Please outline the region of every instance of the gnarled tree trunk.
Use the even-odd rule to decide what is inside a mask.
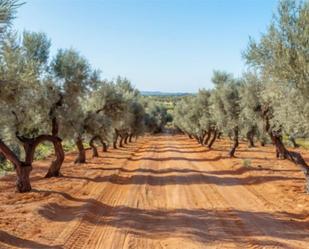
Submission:
[[[235,152],[238,146],[239,146],[238,134],[239,130],[238,132],[238,127],[236,127],[235,129],[234,127],[233,134],[234,132],[233,141],[233,145],[229,153],[229,157],[234,157]]]
[[[86,162],[86,153],[84,147],[83,142],[81,138],[82,137],[78,137],[75,142],[78,149],[78,155],[75,161],[75,165],[76,164],[80,163],[81,164]]]
[[[123,147],[123,140],[124,140],[123,136],[120,135],[119,146],[119,147]]]
[[[117,146],[117,141],[115,139],[113,142],[113,148],[115,149],[119,148]]]
[[[299,152],[288,151],[283,144],[281,134],[276,132],[272,131],[269,120],[270,116],[270,111],[269,107],[265,107],[260,109],[261,115],[264,121],[264,128],[265,130],[269,135],[273,144],[274,144],[276,148],[276,152],[277,156],[281,156],[281,158],[290,160],[291,161],[295,164],[303,171],[306,181],[306,192],[309,193],[309,167]]]
[[[303,158],[300,153],[287,150],[284,145],[282,141],[281,137],[276,136],[274,132],[269,131],[269,135],[270,135],[272,141],[276,148],[276,153],[278,158],[279,157],[283,159],[287,159],[291,161],[295,164],[303,171],[306,181],[306,190],[308,194],[309,192],[309,167]]]
[[[132,142],[133,134],[130,134],[129,137],[129,142],[131,143]]]
[[[93,157],[99,157],[98,151],[96,147],[94,142],[96,142],[94,141],[100,137],[96,136],[93,136],[95,137],[92,137],[89,143],[89,144],[91,148],[93,153]]]
[[[199,142],[198,140],[199,144],[203,145],[203,136],[199,136],[198,138]]]
[[[64,153],[62,145],[62,140],[58,137],[55,135],[40,135],[34,138],[29,138],[18,136],[17,137],[23,144],[24,149],[25,151],[25,155],[26,155],[24,164],[30,166],[32,165],[34,159],[35,151],[38,145],[43,142],[49,142],[53,143],[55,155],[56,155],[56,159],[52,162],[47,173],[45,177],[49,178],[50,177],[56,177],[60,176],[60,169],[62,164],[64,160]]]
[[[204,141],[204,144],[205,146],[209,144],[208,143],[211,137],[211,129],[209,129],[207,133],[207,135]]]
[[[115,130],[115,137],[113,143],[113,148],[116,149],[117,149],[117,145],[119,134],[119,132],[116,128]]]
[[[215,141],[217,137],[217,130],[215,129],[213,133],[213,137],[210,142],[208,146],[209,149],[211,149],[213,144],[214,144]]]
[[[98,135],[97,138],[98,140],[99,138],[99,140],[102,145],[102,152],[107,152],[108,148],[107,144],[105,143],[102,137]]]
[[[28,192],[31,190],[30,177],[30,173],[32,169],[32,165],[28,165],[24,162],[20,161],[18,158],[10,148],[0,139],[0,150],[2,154],[8,160],[13,163],[16,173],[17,178],[16,181],[16,188],[19,193]]]
[[[62,144],[62,140],[61,139],[57,137],[53,137],[52,140],[53,140],[52,142],[54,147],[54,151],[56,156],[56,159],[52,162],[50,167],[45,177],[48,178],[52,177],[56,177],[61,176],[60,171],[60,169],[64,160],[65,156]]]
[[[102,140],[101,142],[103,147],[102,151],[105,152],[107,152],[108,148],[107,144]]]
[[[254,147],[255,147],[254,142],[254,130],[249,130],[251,131],[248,131],[246,135],[247,139],[248,145],[249,148]]]
[[[16,168],[16,173],[17,177],[16,182],[16,188],[19,193],[23,193],[31,191],[30,177],[30,173],[32,169],[32,166],[22,163],[21,166],[17,167]]]
[[[54,146],[54,150],[56,155],[56,160],[52,162],[47,174],[46,177],[53,177],[60,176],[60,169],[62,164],[64,160],[64,152],[62,146],[61,140],[59,137],[51,135],[41,135],[35,138],[28,138],[22,137],[17,135],[17,137],[23,144],[25,152],[25,162],[20,161],[16,155],[12,152],[8,146],[7,147],[1,139],[0,142],[0,150],[7,160],[11,161],[14,165],[16,172],[17,177],[16,184],[17,191],[22,193],[24,192],[28,192],[31,190],[30,177],[30,173],[32,169],[32,165],[34,158],[35,150],[37,146],[41,143],[45,141],[52,142]]]
[[[53,177],[57,177],[61,175],[60,173],[60,169],[64,160],[65,156],[64,149],[63,151],[62,141],[58,136],[59,130],[59,126],[58,121],[55,115],[55,112],[58,107],[62,106],[63,102],[63,96],[61,93],[59,99],[51,108],[49,114],[50,119],[51,117],[52,123],[52,136],[48,139],[51,139],[49,141],[53,143],[55,155],[56,155],[56,160],[53,161],[45,177],[48,178]]]
[[[204,141],[207,134],[207,131],[203,131],[201,136],[200,139],[200,144],[203,145],[204,145]]]
[[[127,144],[128,144],[128,140],[129,136],[130,135],[126,134],[124,139],[124,143]]]

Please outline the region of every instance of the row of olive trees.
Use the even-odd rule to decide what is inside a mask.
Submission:
[[[94,156],[98,156],[97,143],[101,144],[105,152],[110,144],[115,148],[132,141],[132,137],[137,137],[147,130],[145,121],[150,114],[145,114],[145,108],[139,93],[126,78],[119,77],[114,81],[101,80],[99,71],[92,68],[86,59],[73,49],[60,49],[54,57],[50,58],[50,51],[51,42],[44,33],[25,32],[21,36],[16,32],[7,29],[18,5],[18,1],[10,0],[1,0],[0,5],[1,31],[0,70],[0,154],[14,165],[17,176],[17,191],[22,192],[31,191],[30,178],[36,147],[43,142],[49,142],[53,144],[56,159],[51,164],[46,177],[56,177],[60,175],[60,169],[65,157],[62,145],[63,140],[74,141],[78,150],[78,156],[75,163],[86,163],[85,143],[89,143]],[[22,145],[23,151],[20,155],[16,149],[16,145]]]
[[[231,75],[224,72],[215,71],[212,80],[215,87],[210,91],[200,90],[196,97],[189,97],[177,105],[175,109],[175,123],[181,130],[201,143],[211,147],[216,138],[222,133],[230,137],[233,141],[233,145],[228,155],[233,156],[239,144],[239,137],[246,137],[250,146],[254,146],[254,137],[258,138],[262,146],[268,138],[276,148],[276,156],[285,159],[289,159],[300,167],[304,172],[307,183],[307,188],[309,192],[309,167],[305,161],[299,153],[287,150],[283,142],[283,136],[288,136],[296,147],[294,136],[309,137],[309,44],[308,40],[309,34],[309,2],[300,2],[289,0],[279,2],[278,12],[268,29],[258,42],[251,39],[247,48],[243,55],[250,68],[240,79],[236,79]],[[212,133],[214,138],[210,139]]]
[[[213,90],[200,90],[196,96],[189,96],[185,98],[176,105],[174,113],[174,121],[175,125],[190,136],[194,138],[202,145],[207,145],[210,149],[217,138],[224,134],[230,137],[233,141],[233,145],[228,156],[233,157],[239,144],[239,138],[243,137],[247,138],[249,147],[254,147],[254,137],[258,138],[262,144],[265,143],[265,134],[261,128],[261,120],[255,109],[259,102],[258,98],[260,86],[255,74],[246,74],[243,79],[236,79],[230,74],[219,71],[215,71],[212,80],[215,86]]]

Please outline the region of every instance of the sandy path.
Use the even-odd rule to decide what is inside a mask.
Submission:
[[[289,162],[272,160],[273,155],[271,147],[247,150],[243,144],[236,160],[225,159],[226,142],[219,142],[211,152],[182,136],[157,136],[144,138],[139,142],[117,152],[113,150],[102,158],[94,159],[77,171],[73,171],[69,160],[63,171],[66,177],[54,180],[54,185],[47,189],[45,179],[33,184],[35,192],[16,197],[0,207],[5,213],[10,207],[20,211],[29,209],[34,211],[16,217],[12,211],[0,216],[0,248],[56,248],[151,249],[171,248],[175,249],[216,248],[309,248],[309,198],[303,191],[303,181],[301,173]],[[10,226],[1,224],[5,218],[10,219],[13,225],[25,217],[24,222],[12,231]],[[241,166],[243,158],[252,158],[252,167],[248,169]],[[25,201],[19,206],[22,197]],[[35,227],[40,230],[34,234]]]

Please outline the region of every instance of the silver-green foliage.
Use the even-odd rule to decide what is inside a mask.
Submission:
[[[213,112],[214,118],[220,130],[224,131],[227,133],[231,133],[235,128],[240,127],[240,93],[239,95],[240,87],[240,82],[232,77],[233,76],[225,72],[215,71],[212,80],[215,85],[215,88],[212,93]]]
[[[42,132],[46,132],[49,128],[49,122],[48,113],[53,101],[49,92],[49,86],[50,80],[47,74],[47,68],[49,53],[50,42],[44,33],[36,33],[24,32],[21,38],[15,33],[11,32],[6,35],[1,48],[0,57],[0,94],[1,116],[0,123],[6,130],[10,137],[14,137],[13,134],[17,133],[24,136],[32,137]]]
[[[266,33],[264,33],[259,41],[250,40],[247,50],[244,53],[244,57],[249,65],[257,70],[263,83],[263,89],[261,97],[263,105],[271,106],[272,112],[272,118],[271,123],[274,129],[279,129],[288,134],[297,134],[301,136],[308,136],[309,126],[309,43],[308,39],[309,35],[309,1],[302,2],[289,0],[284,0],[279,3],[277,14],[272,21]]]

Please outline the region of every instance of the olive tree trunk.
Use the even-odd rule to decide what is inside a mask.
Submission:
[[[48,178],[52,177],[56,177],[61,176],[60,171],[61,167],[65,157],[65,155],[62,144],[62,140],[60,138],[56,137],[54,137],[52,142],[54,147],[54,151],[56,156],[56,159],[52,162],[50,167],[45,177]]]
[[[104,142],[102,142],[103,149],[102,150],[103,152],[107,152],[108,148],[107,144]]]
[[[21,166],[20,167],[16,167],[16,177],[17,175],[16,182],[16,189],[19,193],[23,193],[31,191],[32,187],[31,188],[30,177],[30,173],[32,169],[32,166],[21,164]]]
[[[207,133],[207,135],[204,141],[204,145],[207,146],[209,141],[211,137],[211,130],[209,129]]]
[[[117,135],[114,140],[113,143],[113,148],[115,149],[119,148],[117,146],[118,136],[119,135]]]
[[[119,145],[119,147],[124,147],[123,144],[123,140],[124,140],[123,136],[120,136]]]
[[[75,161],[75,164],[81,164],[86,162],[86,152],[81,137],[78,137],[75,142],[78,150],[78,155]]]
[[[126,134],[124,139],[124,143],[127,144],[128,144],[128,140],[129,136],[130,135]]]
[[[236,127],[235,129],[234,127],[233,134],[234,132],[233,141],[233,145],[230,151],[229,152],[229,157],[234,157],[235,153],[236,150],[239,145],[239,139],[238,135],[239,131],[238,132],[238,127]]]
[[[270,124],[269,118],[270,114],[270,110],[269,107],[264,108],[264,109],[260,108],[262,119],[263,117],[264,123],[264,128],[270,137],[272,142],[276,148],[276,151],[277,157],[279,156],[284,159],[287,159],[291,161],[299,167],[303,172],[305,177],[306,183],[306,192],[309,193],[309,167],[308,165],[303,158],[300,153],[292,151],[287,150],[284,145],[282,141],[282,136],[278,132],[274,132],[271,127]]]
[[[47,173],[45,176],[47,178],[60,176],[60,170],[65,157],[61,139],[55,135],[40,135],[34,138],[29,138],[18,136],[17,137],[23,144],[23,145],[25,152],[25,165],[30,165],[31,167],[34,160],[35,151],[38,145],[42,143],[43,142],[51,142],[53,145],[56,158],[51,164]]]
[[[199,144],[203,145],[204,136],[199,136]]]
[[[132,142],[133,134],[130,134],[129,137],[129,142],[131,143]]]
[[[211,140],[208,145],[208,148],[211,149],[212,147],[212,146],[216,140],[217,136],[217,130],[214,130],[212,139]]]
[[[249,130],[251,131],[248,131],[246,135],[247,139],[248,145],[249,148],[254,147],[255,147],[254,140],[254,130]]]
[[[36,147],[41,143],[47,141],[53,143],[56,157],[56,160],[53,161],[50,166],[47,175],[44,177],[55,177],[60,176],[60,169],[62,164],[64,160],[64,153],[62,145],[62,141],[59,137],[51,135],[41,135],[37,137],[33,138],[29,138],[23,137],[16,135],[18,139],[22,142],[25,153],[25,161],[20,161],[14,152],[0,139],[0,152],[4,155],[6,159],[12,162],[16,171],[16,177],[17,175],[16,184],[16,188],[19,193],[28,192],[31,190],[30,177],[30,173],[32,169],[32,164],[34,160],[34,156]]]
[[[25,192],[29,192],[31,190],[30,177],[30,173],[32,169],[32,165],[28,165],[24,162],[20,161],[13,151],[0,139],[0,150],[3,156],[8,160],[13,163],[14,167],[16,171],[16,190],[21,193]]]
[[[95,136],[90,139],[89,146],[91,147],[93,155],[91,156],[95,157],[99,157],[98,151],[96,146],[95,145],[95,140],[98,139],[98,136]]]

